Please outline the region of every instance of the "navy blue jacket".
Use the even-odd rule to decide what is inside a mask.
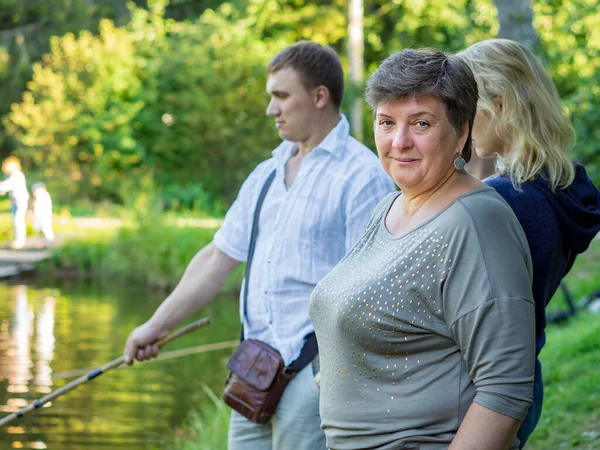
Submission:
[[[600,193],[588,177],[583,166],[575,162],[576,175],[574,182],[567,188],[552,192],[548,180],[543,177],[538,177],[534,180],[523,183],[520,191],[516,190],[507,176],[496,176],[486,179],[485,183],[494,188],[512,208],[524,230],[531,252],[533,268],[533,292],[536,308],[536,345],[538,355],[545,342],[545,332],[546,322],[545,309],[559,286],[562,279],[571,268],[577,255],[584,252],[600,230]]]

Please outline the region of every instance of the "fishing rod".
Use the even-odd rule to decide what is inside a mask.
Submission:
[[[121,366],[125,361],[125,356],[123,355],[99,367],[41,398],[31,403],[20,410],[5,417],[0,420],[0,427],[32,411],[41,407],[48,402],[75,388],[80,385],[97,377],[110,370]],[[204,318],[198,320],[183,327],[155,343],[160,347],[168,342],[192,331],[209,324],[210,318]]]
[[[199,354],[219,350],[233,348],[239,346],[240,340],[238,339],[208,344],[166,352],[161,352],[156,358],[139,362],[136,365],[140,365],[157,362],[184,356]],[[87,373],[93,369],[93,367],[87,367],[61,372],[52,373],[52,379],[55,380],[65,379],[77,377]],[[117,369],[121,369],[128,366],[122,366]]]

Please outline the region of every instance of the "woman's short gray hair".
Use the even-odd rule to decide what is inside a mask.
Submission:
[[[371,76],[367,82],[366,99],[375,113],[379,105],[392,102],[407,96],[430,95],[440,100],[444,106],[451,126],[457,136],[465,125],[469,124],[469,135],[462,152],[463,158],[468,162],[471,156],[471,132],[477,108],[478,95],[477,84],[470,68],[460,59],[453,55],[447,55],[441,51],[432,49],[406,49],[386,58],[379,67]]]

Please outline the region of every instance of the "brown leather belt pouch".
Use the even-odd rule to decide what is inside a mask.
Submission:
[[[286,386],[294,377],[294,373],[286,371],[285,365],[280,353],[268,344],[258,340],[250,339],[241,342],[239,346],[229,360],[227,366],[230,371],[223,395],[223,400],[232,408],[253,422],[261,424],[265,424],[269,422],[275,411],[278,403]]]

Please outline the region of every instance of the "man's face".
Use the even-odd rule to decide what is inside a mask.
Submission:
[[[271,98],[266,111],[267,115],[274,118],[280,138],[294,142],[302,142],[310,136],[311,122],[314,118],[317,110],[316,103],[316,97],[312,91],[307,91],[301,81],[300,75],[293,69],[285,67],[269,75],[266,88],[268,94]]]

